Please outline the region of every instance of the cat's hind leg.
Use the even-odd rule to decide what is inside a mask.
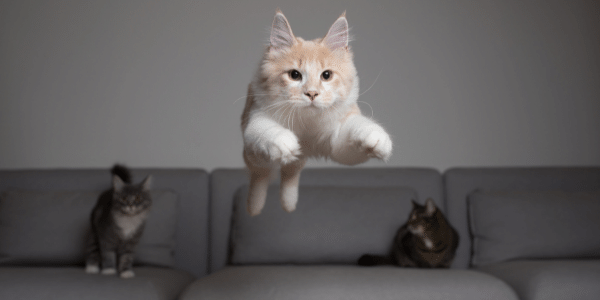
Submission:
[[[250,174],[250,180],[249,189],[247,197],[247,210],[251,217],[260,214],[265,204],[267,193],[271,175],[271,167],[267,164],[261,166],[252,162],[245,151],[244,158]]]
[[[298,190],[299,184],[300,174],[305,164],[306,159],[300,159],[296,161],[282,166],[281,167],[281,175],[280,198],[281,204],[284,210],[288,212],[295,211],[298,198]]]

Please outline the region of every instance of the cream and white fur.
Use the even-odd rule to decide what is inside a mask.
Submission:
[[[282,207],[288,212],[295,210],[298,197],[298,186],[301,171],[308,157],[325,158],[346,165],[354,165],[365,162],[371,157],[387,161],[392,153],[392,142],[387,132],[378,124],[371,119],[362,115],[357,104],[359,93],[359,81],[353,61],[352,53],[348,45],[348,25],[345,13],[336,20],[324,38],[307,41],[294,36],[287,20],[281,12],[277,11],[272,25],[270,43],[259,69],[250,85],[242,118],[242,129],[244,145],[244,160],[250,172],[250,183],[247,208],[250,215],[259,215],[264,205],[272,170],[280,166],[281,177],[280,198]]]

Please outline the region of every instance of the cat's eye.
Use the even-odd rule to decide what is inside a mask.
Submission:
[[[300,72],[294,69],[289,72],[289,75],[292,80],[297,80],[295,81],[301,80],[302,76]]]
[[[326,81],[330,80],[332,75],[333,75],[332,71],[328,70],[324,71],[321,75],[322,79],[325,81]]]

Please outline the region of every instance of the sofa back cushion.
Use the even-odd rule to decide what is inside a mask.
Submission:
[[[339,168],[304,168],[300,180],[300,206],[306,198],[303,194],[303,187],[325,187],[334,188],[339,191],[348,188],[359,188],[363,187],[376,188],[403,187],[414,189],[420,200],[433,198],[443,211],[444,210],[443,193],[441,174],[436,170],[427,168],[376,168],[343,167]],[[234,206],[239,206],[238,210],[245,210],[245,206],[234,205],[234,201],[240,201],[239,196],[235,196],[243,186],[248,184],[249,180],[247,170],[241,169],[218,169],[211,172],[210,184],[211,204],[211,217],[210,221],[211,227],[210,244],[211,250],[210,269],[212,273],[225,267],[231,262],[232,238],[234,214]],[[277,189],[270,189],[267,205],[274,205],[278,213],[283,212],[279,204],[278,193]],[[341,205],[334,215],[346,213]],[[401,211],[398,216],[401,220],[406,219],[408,214],[403,217]],[[287,217],[295,216],[296,212],[282,215]]]
[[[580,192],[596,191],[600,190],[600,167],[499,167],[497,168],[455,168],[448,170],[444,173],[444,185],[446,204],[446,214],[449,220],[458,232],[461,238],[453,264],[454,268],[468,268],[471,262],[472,252],[472,243],[469,237],[470,233],[468,221],[468,196],[475,191],[551,191]]]
[[[387,254],[391,247],[394,236],[398,228],[405,222],[412,207],[411,200],[417,200],[417,194],[412,188],[392,187],[375,188],[371,187],[358,187],[304,186],[300,188],[297,209],[291,213],[285,212],[280,206],[278,186],[270,186],[265,207],[259,216],[249,217],[246,208],[247,187],[245,186],[236,192],[231,237],[231,264],[238,264],[354,264],[363,253]]]
[[[53,191],[9,190],[0,194],[0,265],[23,265],[40,264],[63,265],[82,264],[84,260],[86,238],[90,231],[90,214],[101,191]],[[163,266],[173,266],[176,228],[178,211],[178,194],[169,190],[150,191],[153,202],[151,212],[147,220],[143,236],[136,250],[136,263]]]
[[[473,238],[473,251],[472,264],[478,266],[515,259],[575,258],[600,258],[600,240],[597,235],[600,230],[600,191],[590,192],[529,191],[476,191],[469,195],[468,205],[469,209],[470,227]]]

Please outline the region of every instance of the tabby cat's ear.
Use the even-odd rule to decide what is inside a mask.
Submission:
[[[411,200],[413,208],[413,209],[420,206],[415,200]]]
[[[323,40],[325,44],[329,49],[333,51],[339,49],[348,49],[349,34],[348,23],[344,12],[334,23],[330,28],[327,34]]]
[[[288,22],[286,18],[280,10],[277,10],[272,25],[270,37],[270,51],[275,51],[291,47],[295,43],[295,38],[290,27]]]
[[[113,174],[112,183],[114,191],[119,192],[121,192],[125,184],[122,179],[118,176]]]
[[[151,187],[152,181],[152,176],[150,175],[148,175],[142,182],[140,185],[144,191],[149,191]]]
[[[436,208],[435,204],[431,198],[428,198],[426,201],[425,208],[426,206],[426,214],[429,216],[434,216],[432,215],[436,212],[437,206]]]

